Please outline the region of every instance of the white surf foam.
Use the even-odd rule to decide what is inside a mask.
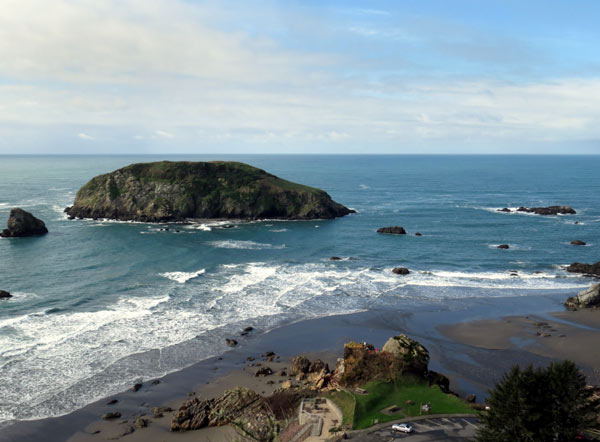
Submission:
[[[271,229],[268,231],[276,233],[280,233],[288,231],[288,229],[284,228],[280,229]]]
[[[245,249],[250,250],[273,249],[281,249],[285,248],[285,245],[276,245],[265,243],[261,243],[252,241],[232,240],[225,240],[221,241],[212,241],[207,244],[217,248],[232,249]]]
[[[183,284],[189,280],[197,277],[205,273],[205,269],[201,269],[195,272],[172,272],[160,273],[160,276],[164,277],[177,282]]]

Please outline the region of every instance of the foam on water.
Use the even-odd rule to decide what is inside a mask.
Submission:
[[[253,241],[229,240],[225,240],[221,241],[212,241],[208,243],[210,245],[216,248],[235,249],[259,250],[264,249],[281,249],[285,248],[285,245],[276,245],[265,243],[261,243]]]
[[[194,272],[171,272],[161,273],[160,276],[164,277],[182,284],[205,273],[205,269],[201,269]]]

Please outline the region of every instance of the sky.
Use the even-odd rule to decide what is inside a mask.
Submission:
[[[259,1],[139,0],[3,0],[0,9],[0,154],[190,154],[194,153],[431,154],[600,154],[600,3],[596,0],[453,0],[337,1],[315,0]]]

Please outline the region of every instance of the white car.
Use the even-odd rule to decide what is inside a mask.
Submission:
[[[413,427],[405,423],[400,423],[402,424],[396,424],[392,425],[392,431],[395,432],[400,432],[409,433],[413,432]]]

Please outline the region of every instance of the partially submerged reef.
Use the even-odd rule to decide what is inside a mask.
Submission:
[[[94,177],[78,191],[73,206],[65,209],[70,218],[100,218],[127,221],[154,222],[171,222],[189,219],[291,219],[296,220],[331,219],[355,212],[336,202],[323,190],[287,181],[252,166],[238,162],[217,161],[211,162],[177,162],[163,161],[159,162],[133,164],[110,173]]]
[[[496,209],[499,212],[511,213],[516,212],[531,213],[545,216],[562,214],[560,215],[572,214],[576,214],[576,211],[568,205],[553,205],[555,206],[541,207],[534,207],[530,208],[522,206],[513,211],[509,208]]]

